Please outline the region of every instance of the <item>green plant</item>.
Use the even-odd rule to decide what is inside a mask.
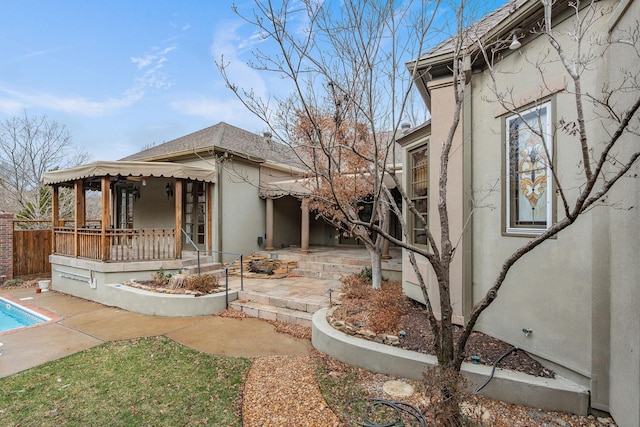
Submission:
[[[23,281],[19,279],[11,279],[3,283],[7,286],[18,286],[22,285]]]
[[[356,275],[361,278],[367,281],[368,284],[371,284],[372,280],[372,271],[371,267],[365,267],[358,273]]]
[[[160,268],[160,269],[153,274],[152,275],[152,279],[157,285],[162,286],[166,286],[173,275],[173,273],[167,272],[161,267]]]

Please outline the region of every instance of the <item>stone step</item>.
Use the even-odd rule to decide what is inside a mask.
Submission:
[[[305,311],[294,310],[289,308],[279,307],[271,305],[262,304],[257,302],[239,299],[229,303],[229,306],[232,308],[242,312],[249,316],[267,320],[272,320],[309,327],[312,325],[312,314]]]
[[[308,261],[298,261],[298,268],[304,270],[313,270],[320,271],[337,272],[345,274],[352,274],[360,272],[365,266],[356,264],[342,263],[343,260],[337,260],[332,262]],[[348,259],[343,261],[349,261]]]
[[[339,254],[323,254],[315,255],[311,253],[310,254],[306,254],[291,252],[274,252],[260,251],[258,254],[267,258],[277,259],[283,261],[299,261],[297,262],[305,261],[325,263],[335,264],[340,263],[340,264],[365,266],[370,265],[370,261],[369,257],[363,257],[365,258],[343,256]]]
[[[329,304],[328,300],[322,303],[316,303],[293,298],[285,298],[244,290],[246,291],[238,291],[238,300],[261,304],[266,306],[270,306],[278,308],[283,308],[312,314],[321,309],[328,306]]]
[[[296,268],[291,270],[291,272],[299,276],[307,278],[312,278],[328,280],[340,280],[344,276],[352,273],[333,271],[325,271],[305,269]]]
[[[207,273],[216,275],[216,277],[224,277],[224,271],[222,268],[222,264],[215,262],[209,262],[205,263],[201,262],[200,267],[200,274]],[[197,263],[194,265],[188,265],[182,269],[184,274],[198,274],[198,268]],[[217,273],[222,272],[221,275]]]

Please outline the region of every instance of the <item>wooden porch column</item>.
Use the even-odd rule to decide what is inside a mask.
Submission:
[[[301,206],[302,213],[301,218],[301,248],[300,252],[304,254],[309,253],[309,210],[308,205],[305,200],[303,200]]]
[[[391,259],[389,248],[390,243],[388,239],[384,239],[383,243],[381,259],[386,260]],[[393,217],[391,210],[390,209],[387,213],[388,218],[386,222],[385,232],[389,233],[390,224],[389,224],[391,220]]]
[[[175,216],[176,220],[175,229],[175,239],[176,259],[182,259],[182,239],[183,217],[183,184],[182,180],[176,179],[175,182],[174,196],[175,204]]]
[[[75,205],[74,208],[74,256],[79,257],[79,238],[78,229],[85,226],[86,222],[86,204],[84,188],[82,179],[77,179],[74,184]]]
[[[275,250],[273,243],[273,228],[274,224],[273,209],[273,199],[268,197],[266,199],[266,245],[265,250],[270,251]]]
[[[56,250],[56,236],[55,229],[58,225],[59,219],[59,185],[52,185],[52,215],[51,232],[52,230],[51,238],[51,242],[52,246],[51,249],[51,253],[54,254]]]
[[[391,258],[389,250],[389,240],[385,239],[383,243],[382,253],[381,258],[384,260],[392,259]]]
[[[110,195],[110,180],[109,175],[101,178],[102,211],[101,212],[101,240],[102,254],[101,258],[104,262],[110,260],[111,256],[111,246],[110,241],[107,235],[107,230],[111,228],[110,217],[111,208],[110,203],[111,200]]]

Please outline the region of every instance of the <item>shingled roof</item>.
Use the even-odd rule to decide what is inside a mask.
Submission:
[[[199,154],[226,152],[259,162],[268,161],[290,165],[296,165],[295,159],[288,147],[268,140],[261,136],[226,123],[222,122],[217,124],[181,137],[147,149],[121,159],[125,161],[168,161],[178,157]]]
[[[476,37],[483,37],[505,20],[512,17],[522,6],[530,0],[510,0],[500,7],[486,15],[478,21],[466,28],[463,34],[466,36],[463,45],[465,48],[471,46],[475,41]],[[448,54],[453,52],[457,37],[450,37],[439,44],[424,55],[419,58],[422,59]]]

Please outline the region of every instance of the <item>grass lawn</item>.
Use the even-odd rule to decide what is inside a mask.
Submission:
[[[249,359],[224,357],[209,355],[186,348],[164,337],[154,337],[108,343],[0,380],[0,425],[41,426],[80,425],[105,426],[138,426],[145,425],[162,426],[195,425],[242,426],[240,410],[242,388],[251,363]]]

